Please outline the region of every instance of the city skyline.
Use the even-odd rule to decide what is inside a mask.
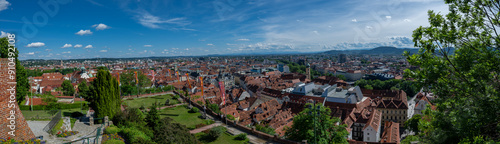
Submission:
[[[8,33],[16,34],[21,59],[72,59],[105,57],[116,58],[162,56],[194,56],[214,54],[295,52],[315,52],[331,50],[341,50],[374,48],[380,46],[392,46],[402,48],[413,48],[413,42],[411,38],[412,31],[419,26],[427,26],[427,10],[432,10],[443,13],[447,13],[447,7],[442,1],[424,0],[390,1],[311,1],[303,2],[281,1],[209,1],[183,2],[145,1],[76,1],[64,0],[35,3],[23,3],[18,1],[0,0],[0,16],[2,38]]]

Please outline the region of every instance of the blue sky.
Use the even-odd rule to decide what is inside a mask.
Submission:
[[[29,2],[16,0],[0,0],[0,30],[2,38],[8,33],[16,34],[21,59],[62,59],[108,57],[185,56],[215,54],[246,53],[268,53],[294,51],[301,52],[370,48],[381,46],[412,47],[411,32],[419,26],[427,26],[427,9],[447,13],[447,7],[442,0],[353,0],[346,1],[326,0],[307,0],[303,1],[291,0],[181,0],[174,1],[158,0],[43,0]]]

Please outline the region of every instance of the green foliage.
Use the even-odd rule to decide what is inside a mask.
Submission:
[[[145,118],[144,114],[138,109],[129,107],[122,112],[118,112],[114,118],[112,119],[115,125],[119,126],[120,127],[128,127],[132,126],[136,125],[134,124],[145,125],[144,118]]]
[[[120,130],[120,135],[124,137],[125,139],[131,143],[141,143],[150,142],[152,141],[150,137],[148,136],[142,131],[132,127],[130,128],[124,128],[121,132]]]
[[[247,134],[246,133],[243,133],[236,135],[235,139],[238,140],[246,140],[247,138]]]
[[[164,117],[166,118],[161,119],[161,124],[158,129],[158,130],[154,132],[154,139],[156,143],[167,144],[188,143],[199,143],[197,139],[191,134],[190,134],[188,129],[183,125],[176,123],[172,123],[172,119],[168,117]]]
[[[196,107],[192,107],[189,112],[191,113],[195,113],[199,112],[199,109]]]
[[[62,126],[63,126],[64,121],[61,119],[60,119],[53,128],[49,130],[49,134],[55,135],[56,134],[60,131]]]
[[[65,79],[61,85],[63,93],[66,96],[73,96],[73,95],[75,92],[75,90],[72,84],[71,85],[71,81],[67,80],[66,81]]]
[[[83,81],[78,84],[79,96],[80,96],[85,99],[89,99],[90,98],[89,93],[90,95],[90,87],[88,86],[86,81],[85,80]]]
[[[347,143],[346,136],[347,138],[348,133],[345,128],[348,127],[344,124],[338,126],[337,123],[340,123],[340,119],[336,117],[330,117],[331,112],[329,108],[322,106],[312,106],[311,104],[307,104],[304,110],[294,117],[292,127],[286,129],[285,136],[289,139],[297,141],[308,140],[308,142],[327,143]],[[316,137],[313,135],[316,131]]]
[[[226,128],[222,126],[216,126],[218,127],[214,127],[211,129],[210,130],[208,134],[208,136],[214,140],[216,139],[222,134],[226,131]]]
[[[150,108],[150,109],[147,115],[145,120],[147,124],[151,129],[156,130],[158,127],[160,122],[160,118],[158,109],[157,108],[157,104],[153,104]]]
[[[409,134],[406,138],[401,141],[401,144],[412,144],[410,143],[414,141],[418,141],[421,140],[417,137],[419,136],[410,135]]]
[[[51,69],[43,70],[37,69],[31,70],[27,69],[26,72],[28,77],[33,77],[42,76],[44,72],[45,73],[55,73],[57,72],[62,74],[63,75],[64,75],[75,72],[75,71],[79,69],[75,68],[67,68],[65,69]]]
[[[273,135],[275,134],[275,130],[267,125],[265,126],[263,126],[259,124],[255,125],[257,131],[260,131],[268,134]]]
[[[21,64],[18,59],[19,50],[16,47],[12,57],[13,58],[15,58],[16,70],[16,83],[17,81],[16,88],[16,100],[19,106],[20,104],[21,106],[21,102],[25,100],[25,96],[28,94],[30,87],[29,82],[27,78],[27,72],[25,68]],[[9,45],[7,37],[3,37],[5,38],[0,38],[0,58],[9,58]]]
[[[216,104],[211,104],[209,100],[208,99],[206,100],[207,108],[211,110],[215,113],[220,113],[220,110],[218,105]]]
[[[104,134],[115,134],[121,131],[121,129],[115,126],[110,126],[106,128],[105,127]]]
[[[361,86],[359,87],[367,89],[384,90],[402,90],[406,92],[407,96],[411,96],[412,97],[416,95],[420,89],[417,83],[410,81],[401,80],[395,79],[383,81],[379,80],[369,80],[361,79],[355,82],[356,87],[357,86]]]
[[[109,118],[113,118],[116,113],[120,111],[121,100],[120,96],[120,92],[117,80],[110,75],[109,71],[99,70],[97,74],[97,78],[92,82],[93,86],[91,89],[91,96],[89,100],[87,100],[91,102],[91,106],[95,112],[95,117],[100,117],[109,116]]]
[[[228,113],[227,118],[230,120],[235,120],[235,117],[233,115],[229,114]]]
[[[419,133],[418,125],[419,121],[423,118],[422,117],[420,114],[417,114],[413,115],[413,117],[406,121],[404,123],[405,128],[414,132],[417,134]]]
[[[112,140],[108,140],[103,143],[104,144],[124,144],[126,143],[120,140],[114,139],[110,139]]]
[[[420,68],[413,70],[405,70],[405,74],[438,96],[432,103],[437,107],[436,111],[424,111],[424,120],[420,120],[419,127],[422,138],[429,143],[439,143],[480,142],[487,140],[500,141],[500,96],[500,66],[500,48],[500,41],[497,30],[499,24],[498,9],[499,11],[498,1],[484,0],[479,1],[451,0],[446,0],[450,12],[445,15],[432,11],[428,11],[430,26],[417,28],[413,33],[413,39],[416,47],[421,47],[417,54],[404,53],[409,63]]]

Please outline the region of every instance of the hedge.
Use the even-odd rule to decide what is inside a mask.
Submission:
[[[81,108],[82,106],[84,107],[88,104],[84,103],[83,105],[80,103],[64,104],[60,103],[60,108],[57,109],[70,109]],[[50,110],[46,108],[48,106],[44,105],[33,105],[33,110]],[[20,110],[31,110],[31,106],[29,105],[21,105],[19,106]]]

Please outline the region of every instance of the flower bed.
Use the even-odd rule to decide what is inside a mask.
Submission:
[[[46,141],[42,141],[44,140],[34,138],[29,140],[17,140],[11,139],[10,137],[6,139],[2,138],[0,138],[0,143],[3,144],[46,144]]]
[[[102,139],[101,143],[104,143],[109,140],[114,140],[112,139],[117,140],[119,140],[124,142],[125,140],[119,135],[115,133],[116,134],[106,134],[102,135]]]
[[[58,137],[65,137],[66,138],[70,136],[75,135],[79,133],[78,131],[67,131],[63,132],[59,132],[55,135]]]

